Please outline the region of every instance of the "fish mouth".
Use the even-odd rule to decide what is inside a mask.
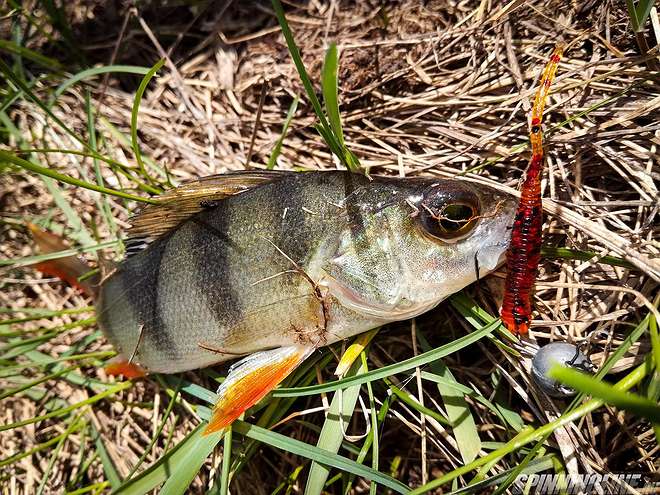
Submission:
[[[505,195],[499,196],[499,202],[493,214],[494,220],[484,225],[480,231],[475,233],[476,237],[481,239],[486,238],[491,240],[476,250],[475,255],[478,266],[486,272],[491,272],[504,263],[506,258],[506,252],[510,244],[511,230],[514,220],[517,204],[517,199],[513,196]]]

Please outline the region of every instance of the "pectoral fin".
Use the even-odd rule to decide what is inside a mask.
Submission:
[[[219,399],[214,408],[212,416],[204,434],[209,434],[220,430],[230,424],[249,408],[257,403],[294,370],[314,349],[313,347],[295,346],[290,346],[259,352],[251,355],[232,366],[228,376],[218,389]]]

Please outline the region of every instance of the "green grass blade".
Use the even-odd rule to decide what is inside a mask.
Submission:
[[[31,456],[54,445],[56,445],[72,433],[76,432],[82,428],[81,422],[76,422],[75,427],[69,431],[68,430],[63,433],[35,446],[35,447],[31,449],[0,460],[0,468],[10,465],[23,459]]]
[[[198,444],[202,437],[202,433],[206,425],[200,424],[178,444],[169,450],[155,463],[137,476],[127,480],[114,492],[114,495],[145,495],[156,488],[167,479],[186,458],[191,449]]]
[[[106,476],[106,480],[110,483],[110,486],[114,489],[118,488],[121,484],[121,478],[106,448],[100,433],[96,428],[93,423],[90,423],[94,437],[94,443]]]
[[[649,314],[626,336],[621,344],[613,351],[594,376],[597,379],[603,379],[617,362],[622,358],[634,343],[638,341],[648,328],[651,316],[653,315]],[[586,395],[582,393],[578,393],[567,409],[568,412],[578,407]]]
[[[0,259],[0,267],[5,266],[11,266],[15,268],[27,266],[41,262],[89,252],[95,252],[99,250],[117,247],[120,241],[116,240],[112,241],[108,241],[96,244],[93,244],[45,254],[36,255],[20,258],[4,259]]]
[[[62,192],[56,183],[52,178],[42,176],[42,179],[57,206],[61,209],[68,221],[70,227],[69,236],[83,244],[90,244],[95,241],[87,230],[79,215]],[[24,138],[20,132],[9,119],[5,112],[0,112],[0,119],[11,133],[15,136],[18,144],[21,148],[25,147]]]
[[[636,13],[640,29],[643,30],[647,19],[653,6],[654,6],[655,0],[639,0],[636,10]]]
[[[547,440],[553,433],[549,432],[536,442],[536,444],[529,451],[523,460],[511,470],[509,474],[497,488],[493,494],[494,495],[500,495],[504,493],[520,474],[524,472],[530,465],[534,458]],[[483,481],[483,479],[475,477],[470,483],[471,487]]]
[[[319,121],[319,125],[315,127],[319,132],[332,152],[348,167],[346,155],[343,151],[344,147],[340,143],[338,138],[334,133],[333,129],[328,122],[304,65],[294,38],[287,21],[281,4],[279,0],[272,0],[272,5],[281,28],[289,50],[290,55],[298,72],[306,92]]]
[[[602,406],[603,402],[597,399],[592,399],[572,411],[564,413],[558,418],[536,429],[529,427],[525,428],[511,440],[502,447],[470,463],[460,467],[433,480],[426,484],[411,491],[409,495],[420,495],[425,494],[453,480],[495,460],[518,450],[528,443],[539,440],[549,433],[578,419]],[[616,384],[615,388],[620,391],[628,390],[643,380],[648,373],[648,364],[644,362]]]
[[[522,427],[523,423],[519,415],[516,415],[512,418],[502,412],[498,406],[491,401],[478,394],[473,390],[455,381],[451,381],[430,372],[422,371],[421,374],[422,379],[431,381],[435,383],[440,384],[444,387],[452,389],[459,393],[469,396],[474,400],[481,403],[502,420],[502,422],[508,423],[515,431],[519,431]],[[434,369],[432,363],[430,369]]]
[[[478,330],[433,350],[408,359],[364,374],[333,381],[329,383],[305,387],[291,388],[282,388],[273,392],[274,397],[292,397],[312,395],[335,390],[388,377],[391,375],[411,370],[418,366],[422,366],[460,350],[490,334],[501,325],[498,319]]]
[[[345,144],[338,102],[338,57],[337,48],[335,42],[331,44],[327,51],[322,70],[322,90],[325,108],[334,138],[338,145],[340,154],[337,155],[345,166],[352,172],[359,172],[360,163],[356,156],[348,150]]]
[[[40,495],[43,493],[50,476],[50,474],[64,444],[73,431],[77,429],[82,415],[82,412],[74,418],[65,431],[52,453],[46,469],[42,474],[42,478],[35,495]]]
[[[0,71],[4,74],[5,78],[18,88],[33,102],[40,108],[70,136],[87,148],[87,143],[83,140],[52,112],[50,108],[45,104],[36,96],[22,79],[16,75],[6,63],[0,58]]]
[[[333,136],[331,129],[328,129],[319,124],[315,124],[314,127],[321,136],[328,146],[333,154],[340,158],[343,157],[343,152],[340,146],[336,142]]]
[[[450,492],[446,495],[459,495],[490,493],[487,488],[496,484],[514,473],[518,473],[517,465],[515,468],[512,468],[497,474],[477,483],[465,486]],[[520,474],[526,474],[528,475],[550,470],[554,467],[554,455],[547,455],[530,461],[525,468],[520,471]],[[507,484],[504,481],[502,485]]]
[[[185,456],[174,466],[170,476],[160,491],[160,495],[179,495],[187,493],[190,484],[197,475],[201,467],[223,436],[224,431],[204,436],[200,436],[187,447]]]
[[[281,134],[272,151],[267,164],[267,170],[273,170],[276,164],[277,158],[279,157],[284,139],[286,135],[289,126],[293,118],[298,106],[300,96],[296,95],[289,108],[286,116]]]
[[[360,385],[336,391],[333,398],[317,442],[317,447],[326,451],[336,454],[344,438],[343,427],[349,424],[359,397]],[[320,495],[323,490],[330,471],[329,466],[312,462],[305,490],[305,495]],[[349,370],[348,375],[353,376],[363,374],[367,369],[362,362],[356,361]]]
[[[230,476],[231,478],[230,469],[232,464],[231,462],[232,440],[232,430],[231,425],[224,431],[223,452],[220,489],[220,495],[229,495]]]
[[[65,415],[73,411],[79,410],[83,406],[95,403],[104,398],[131,387],[132,383],[129,381],[125,382],[121,382],[114,386],[94,396],[67,407],[61,408],[41,416],[36,417],[4,425],[0,425],[0,432],[5,431],[35,423],[48,419]]]
[[[59,183],[54,180],[50,177],[46,177],[42,176],[41,178],[49,191],[55,203],[64,214],[67,220],[67,237],[72,239],[81,244],[86,245],[94,244],[95,240],[76,210],[71,204],[62,190]]]
[[[649,387],[649,397],[656,400],[660,394],[660,376],[659,378],[660,370],[660,336],[658,330],[657,323],[655,315],[651,314],[649,316],[649,331],[652,348],[652,352],[655,369],[652,381]]]
[[[560,248],[552,246],[543,246],[541,250],[541,255],[546,258],[555,258],[576,260],[587,261],[596,258],[597,263],[601,263],[613,266],[617,266],[634,270],[640,270],[636,266],[624,259],[613,256],[601,256],[594,252],[577,250],[565,248]]]
[[[233,428],[235,432],[269,445],[338,469],[378,483],[399,493],[408,493],[409,489],[405,485],[393,478],[341,456],[331,453],[319,448],[274,432],[239,420],[235,422]]]
[[[98,495],[102,494],[109,484],[107,481],[96,483],[71,491],[67,492],[66,491],[65,495],[81,495],[86,494],[91,492],[94,495]]]
[[[81,81],[101,74],[110,73],[127,73],[139,75],[147,75],[150,69],[145,67],[126,65],[107,65],[109,66],[96,67],[84,70],[77,73],[60,84],[54,92],[52,101],[56,100],[62,94],[70,87]]]
[[[434,419],[440,423],[448,427],[452,426],[450,422],[447,419],[437,412],[422,405],[414,398],[409,394],[394,385],[387,379],[385,380],[391,392],[404,403],[421,414],[425,415]]]
[[[340,146],[344,148],[344,141],[343,132],[338,102],[338,54],[336,45],[333,41],[330,45],[326,53],[322,70],[322,79],[321,84],[324,103],[330,125],[337,139]]]
[[[372,424],[372,429],[367,436],[357,456],[356,462],[363,463],[367,455],[370,448],[372,449],[372,468],[378,471],[379,457],[379,439],[378,435],[379,427],[383,424],[391,406],[396,400],[395,396],[389,395],[383,401],[382,405],[375,415],[375,423]],[[351,493],[351,487],[355,476],[351,475],[343,495],[349,495]],[[372,387],[369,381],[366,385],[368,389]],[[372,404],[372,421],[373,423],[373,406]],[[372,483],[373,487],[377,483]]]
[[[287,22],[283,8],[279,0],[272,0],[272,5],[279,23],[288,48],[289,52],[298,72],[311,104],[323,128],[329,131],[330,127],[322,109],[321,105],[308,75],[292,33]]]
[[[111,137],[128,150],[132,151],[133,149],[130,137],[128,137],[122,132],[106,118],[100,115],[98,119],[98,123],[103,126],[106,131],[111,135]],[[148,156],[143,156],[142,159],[148,165],[156,172],[165,179],[168,179],[168,175],[163,167],[161,167]],[[153,194],[159,194],[164,191],[151,185],[141,183],[138,178],[130,176],[130,179],[137,184],[140,188]],[[170,178],[170,182],[168,184],[172,187],[176,187],[178,183]]]
[[[51,311],[38,308],[22,308],[18,309],[10,308],[0,308],[0,314],[10,314],[19,312],[28,314],[29,316],[18,318],[0,320],[0,325],[6,325],[27,322],[47,318],[51,318],[55,316],[81,314],[79,313],[90,312],[95,309],[91,306],[77,308]]]
[[[89,158],[93,158],[97,160],[100,160],[110,165],[124,169],[131,169],[134,168],[93,151],[91,152],[87,152],[78,150],[49,148],[22,148],[13,150],[13,152],[17,154],[36,153],[42,153],[46,154],[50,153],[69,154]],[[154,191],[155,193],[159,193],[161,191]]]
[[[131,138],[133,151],[143,176],[150,179],[150,177],[147,173],[138,142],[137,129],[138,112],[142,98],[150,81],[156,73],[165,64],[165,59],[160,59],[147,73],[143,78],[136,92],[131,114]]]
[[[94,111],[92,107],[92,102],[90,92],[86,90],[85,95],[85,102],[87,118],[89,141],[90,148],[97,153],[97,144]],[[116,238],[117,232],[117,227],[106,195],[101,195],[99,202],[99,209],[107,225],[112,236]],[[96,157],[93,157],[93,165],[95,176],[96,184],[101,187],[105,187],[104,181],[101,172],[99,161]]]
[[[65,174],[60,173],[48,168],[30,162],[12,154],[4,150],[0,150],[0,162],[3,161],[10,163],[30,171],[56,180],[65,183],[75,186],[81,187],[98,192],[115,196],[125,199],[152,204],[159,204],[158,201],[129,194],[121,191],[99,186],[95,184],[89,183]]]
[[[19,89],[17,90],[9,90],[3,101],[0,104],[0,112],[3,112],[15,103],[22,95],[22,91]],[[33,80],[32,85],[33,85],[37,82]]]
[[[368,391],[370,412],[370,416],[372,437],[372,469],[379,471],[380,453],[379,426],[379,419],[376,410],[376,403],[371,384],[369,381],[366,385]],[[370,495],[376,495],[378,486],[375,481],[370,484]],[[366,367],[366,356],[363,356],[363,363]]]
[[[634,0],[626,0],[626,5],[631,23],[632,28],[635,33],[640,32],[640,22],[638,17],[637,10],[634,3]]]
[[[35,386],[53,379],[70,372],[80,367],[80,365],[66,368],[58,371],[27,382],[15,388],[3,391],[0,391],[0,400],[13,396],[31,388]]]
[[[573,369],[559,365],[554,365],[548,372],[549,377],[559,381],[566,385],[598,399],[603,402],[616,406],[617,408],[626,410],[639,416],[645,418],[654,423],[660,424],[660,406],[656,403],[644,397],[631,393],[624,392],[591,376]]]
[[[155,445],[159,438],[173,409],[174,405],[176,404],[178,395],[180,390],[181,381],[180,379],[176,389],[172,391],[172,395],[158,427],[153,436],[148,446],[147,446],[127,477],[128,480],[133,477]]]
[[[452,430],[459,451],[464,463],[468,463],[474,460],[481,450],[481,442],[475,422],[469,407],[462,393],[458,392],[455,387],[438,382],[437,386],[442,398],[449,421],[453,426]],[[451,372],[443,362],[439,361],[432,364],[434,373],[440,377],[457,383]]]
[[[0,39],[0,51],[20,56],[33,61],[49,69],[56,71],[61,71],[63,67],[57,60],[50,57],[45,56],[42,54],[19,45],[12,41]]]

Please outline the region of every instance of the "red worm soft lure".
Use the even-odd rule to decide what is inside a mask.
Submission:
[[[532,154],[521,188],[521,196],[516,213],[511,235],[511,242],[506,254],[507,273],[504,297],[501,312],[501,318],[505,326],[515,334],[524,334],[528,332],[532,307],[532,289],[537,273],[542,241],[542,226],[541,181],[544,159],[543,148],[542,121],[543,109],[563,51],[563,45],[557,45],[554,50],[542,74],[535,100],[532,108],[530,138]]]

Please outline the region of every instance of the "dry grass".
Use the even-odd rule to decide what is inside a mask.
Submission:
[[[623,4],[604,2],[479,3],[419,2],[408,0],[383,7],[377,2],[288,5],[287,14],[312,80],[318,81],[325,48],[334,39],[340,48],[340,99],[347,143],[371,174],[469,176],[514,189],[527,162],[527,116],[536,78],[557,39],[571,44],[562,62],[547,111],[546,244],[626,258],[637,267],[629,270],[589,261],[545,259],[541,270],[531,341],[541,344],[551,340],[585,343],[597,366],[603,362],[647,312],[642,299],[657,300],[660,244],[657,231],[660,80],[639,54]],[[268,3],[236,2],[228,6],[148,7],[138,11],[74,7],[69,21],[90,63],[129,63],[148,66],[167,52],[167,67],[152,81],[139,112],[139,136],[143,154],[168,170],[175,182],[230,170],[265,167],[294,95],[304,93]],[[658,471],[658,446],[649,422],[605,406],[576,424],[556,431],[548,444],[571,472]],[[562,404],[548,402],[529,385],[528,360],[520,361],[482,342],[446,360],[459,382],[479,390],[484,397],[501,400],[527,423],[544,423],[560,414]],[[452,436],[441,426],[396,402],[381,440],[381,471],[386,471],[398,455],[400,464],[392,474],[412,487],[463,464]],[[101,401],[84,414],[95,424],[120,474],[127,475],[156,430],[169,399],[156,381],[144,381],[122,393],[121,400]],[[2,175],[0,253],[8,259],[33,254],[23,220],[53,220],[73,243],[87,240],[53,199],[52,190],[39,177],[12,170]],[[121,163],[134,163],[130,145],[118,139],[115,128],[128,137],[136,79],[132,76],[91,79],[87,85],[100,118],[97,127],[102,152]],[[78,308],[91,303],[80,294],[27,268],[3,270],[0,306],[14,310]],[[329,169],[336,165],[313,128],[314,112],[302,100],[283,145],[277,168]],[[6,147],[80,149],[80,145],[47,119],[36,105],[21,98],[7,111],[26,143],[9,136]],[[300,459],[265,447],[232,484],[232,493],[269,493],[300,464]],[[44,491],[60,494],[81,469],[80,487],[107,479],[97,458],[87,467],[80,447],[90,441],[76,432],[59,450]],[[91,395],[88,389],[68,381],[51,380],[46,396],[37,402],[27,394],[3,400],[0,423],[7,424],[43,413],[43,403],[56,398],[73,404]],[[0,477],[5,493],[34,493],[53,453],[47,449],[12,465]],[[28,450],[66,430],[66,425],[54,420],[0,433],[2,458]],[[105,241],[114,235],[97,208],[96,194],[79,188],[58,189],[91,232]],[[380,335],[369,357],[378,367],[413,355],[409,322]],[[53,111],[81,136],[88,135],[83,86],[76,85],[60,97]],[[179,403],[147,460],[148,464],[198,424],[196,415]],[[91,162],[75,155],[36,154],[34,159],[79,178],[94,177]],[[505,442],[509,437],[499,421],[479,403],[470,404],[483,442]],[[55,357],[96,330],[92,326],[65,331],[38,349]],[[502,278],[501,270],[474,292],[481,305],[496,315]],[[444,306],[419,323],[433,343],[439,322],[448,319],[458,333],[464,321]],[[612,370],[622,374],[643,360],[651,345],[645,335]],[[12,328],[21,332],[80,321],[79,314],[29,322]],[[316,432],[292,420],[277,430],[311,444],[316,442]],[[211,456],[192,488],[199,493],[214,476],[220,455]],[[108,199],[120,231],[131,213],[125,203]],[[105,169],[106,184],[132,191],[136,184]],[[423,394],[426,406],[440,409],[438,391],[427,386]],[[59,81],[38,82],[35,91],[45,99]],[[102,370],[85,366],[80,376],[106,380]],[[318,397],[297,402],[294,411],[321,405]],[[101,338],[86,345],[85,352],[110,349]],[[265,97],[259,123],[255,119],[264,84]],[[505,458],[492,469],[497,473],[513,464]],[[324,417],[318,412],[303,418],[319,425]],[[48,51],[50,46],[35,39],[33,49]],[[191,373],[185,377],[208,385],[212,382]],[[414,396],[419,393],[414,379],[406,387]],[[366,484],[357,482],[353,492],[364,493]],[[660,38],[657,30],[648,36],[654,45]],[[358,433],[365,428],[360,419],[352,428]],[[291,482],[296,492],[305,485],[299,480]],[[123,16],[129,16],[126,30],[121,32]],[[251,160],[246,164],[256,124]],[[37,378],[26,369],[24,378]]]

